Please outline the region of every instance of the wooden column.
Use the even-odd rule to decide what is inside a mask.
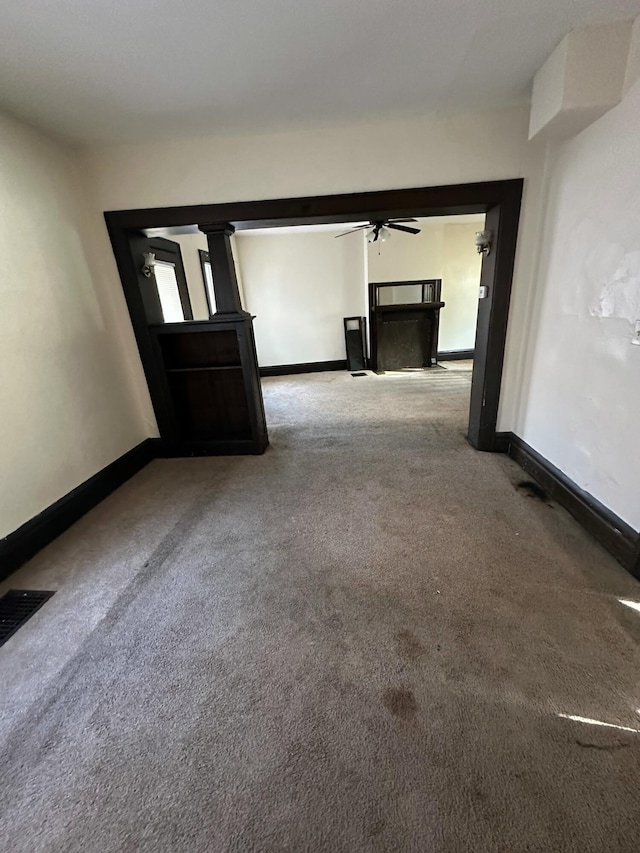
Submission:
[[[222,225],[199,225],[199,229],[207,236],[209,259],[211,264],[216,303],[216,313],[246,315],[241,302],[230,239],[235,230],[233,226],[227,223]]]
[[[225,223],[213,225],[198,225],[200,229],[207,237],[216,303],[216,312],[209,322],[211,328],[217,328],[223,333],[235,330],[240,360],[243,392],[235,388],[228,405],[235,405],[246,411],[246,423],[250,430],[251,453],[263,453],[268,444],[268,439],[253,326],[253,317],[242,307],[230,239],[235,230],[232,225]]]

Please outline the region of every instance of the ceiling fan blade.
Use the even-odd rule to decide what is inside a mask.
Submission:
[[[418,220],[414,218],[393,218],[387,221],[390,223],[398,223],[417,222]]]
[[[390,221],[387,226],[389,228],[406,232],[413,234],[419,234],[421,229],[412,228],[407,226],[396,224]]]
[[[365,225],[357,226],[349,230],[338,235],[335,235],[335,238],[341,237],[353,233],[358,230],[370,228],[368,227],[372,227],[369,224]]]

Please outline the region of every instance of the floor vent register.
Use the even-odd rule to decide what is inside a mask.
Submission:
[[[10,590],[0,599],[0,647],[41,608],[54,593],[52,591]]]

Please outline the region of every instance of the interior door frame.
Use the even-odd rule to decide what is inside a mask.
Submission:
[[[195,232],[198,225],[219,226],[231,225],[238,231],[253,228],[383,220],[391,218],[418,217],[485,213],[485,230],[491,231],[491,252],[483,258],[480,284],[487,288],[485,298],[479,300],[469,417],[468,440],[477,450],[490,451],[505,450],[496,431],[510,298],[524,179],[516,178],[510,180],[333,195],[128,210],[108,211],[104,214],[147,379],[152,383],[146,356],[149,345],[138,285],[137,259],[132,258],[131,236],[149,229],[155,229],[159,237]]]

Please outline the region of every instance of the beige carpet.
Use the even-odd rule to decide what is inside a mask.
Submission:
[[[563,511],[516,488],[524,473],[505,457],[475,453],[464,439],[470,372],[460,368],[427,374],[352,378],[347,372],[269,379],[263,383],[272,445],[264,457],[155,461],[3,585],[60,590],[0,651],[2,764],[1,851],[326,851],[330,853],[365,851],[576,851],[637,851],[640,847],[639,763],[640,755],[640,614],[619,599],[640,600],[640,587]]]

